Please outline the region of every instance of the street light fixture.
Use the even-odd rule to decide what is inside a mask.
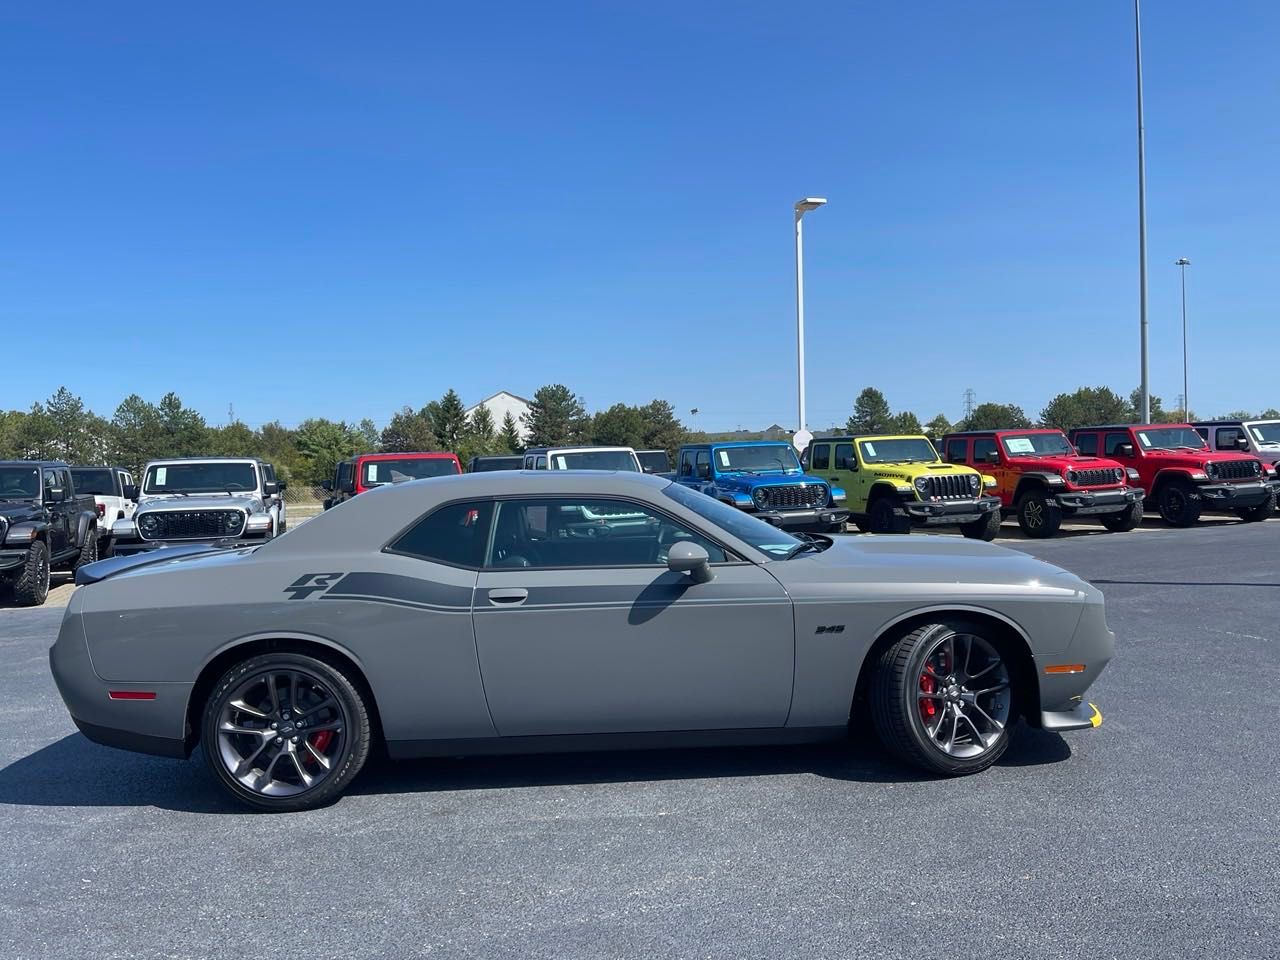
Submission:
[[[798,393],[798,426],[794,442],[798,447],[808,441],[803,436],[806,432],[804,333],[804,289],[802,219],[805,213],[813,211],[827,203],[826,198],[806,197],[794,203],[796,275],[796,286]]]
[[[1180,268],[1181,282],[1181,295],[1184,381],[1183,402],[1183,417],[1186,421],[1190,416],[1190,409],[1188,391],[1188,348],[1185,271],[1192,261],[1184,257],[1174,262]]]

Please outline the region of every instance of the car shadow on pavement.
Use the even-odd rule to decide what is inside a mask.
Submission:
[[[868,738],[821,745],[650,750],[456,758],[404,761],[372,760],[350,789],[351,794],[372,795],[551,786],[812,774],[830,779],[883,784],[926,782],[935,778],[890,759]],[[95,745],[78,733],[67,736],[0,769],[0,804],[60,807],[155,807],[182,812],[209,814],[243,814],[247,810],[225,795],[199,757],[187,762],[147,756]],[[1021,767],[1059,763],[1071,757],[1070,749],[1063,737],[1018,724],[999,767]]]

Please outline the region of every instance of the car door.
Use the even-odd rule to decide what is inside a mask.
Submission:
[[[846,497],[845,505],[852,511],[860,513],[866,510],[869,488],[868,472],[859,470],[853,442],[838,442],[833,445],[829,472],[819,474],[827,477],[833,486],[839,486],[845,491]]]
[[[66,482],[62,471],[50,468],[43,471],[43,478],[47,521],[49,525],[49,536],[48,543],[51,556],[57,556],[67,551],[73,541],[69,526],[70,507],[75,503],[70,499],[70,489]],[[60,490],[62,499],[54,500],[51,491]]]
[[[586,497],[499,500],[488,556],[477,581],[473,612],[476,645],[491,715],[500,735],[510,736],[783,727],[790,708],[794,655],[792,604],[778,582],[759,565],[738,560],[707,537],[649,506],[630,500]],[[703,544],[713,561],[714,579],[703,584],[667,569],[664,552],[681,539]]]

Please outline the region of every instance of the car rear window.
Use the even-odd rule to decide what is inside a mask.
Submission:
[[[389,546],[388,551],[455,566],[474,568],[482,566],[487,544],[493,507],[493,501],[470,501],[445,505],[424,517]]]

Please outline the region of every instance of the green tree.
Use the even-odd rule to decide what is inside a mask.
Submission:
[[[643,449],[664,449],[673,462],[680,446],[687,442],[688,434],[684,426],[675,414],[673,406],[665,400],[655,399],[638,409],[644,424],[643,434],[641,442]]]
[[[428,407],[432,430],[438,442],[442,448],[451,452],[459,452],[465,437],[467,428],[467,419],[464,406],[458,394],[451,387],[438,402]]]
[[[928,437],[935,439],[940,438],[953,431],[952,425],[944,414],[940,413],[924,425],[924,431]]]
[[[960,425],[960,429],[969,430],[1014,429],[1030,428],[1032,424],[1021,408],[1015,405],[988,402],[977,405],[970,416]]]
[[[1276,410],[1275,408],[1268,408],[1262,412],[1257,419],[1280,419],[1280,410]]]
[[[425,409],[415,412],[407,406],[392,417],[387,426],[381,433],[380,445],[383,452],[419,452],[437,449],[439,445],[438,440],[432,428],[431,420]]]
[[[560,384],[542,386],[536,392],[530,404],[530,410],[524,417],[528,433],[527,445],[531,447],[563,445],[582,441],[587,418],[582,401],[565,386]]]
[[[0,459],[20,459],[23,455],[20,442],[23,431],[23,422],[27,414],[23,411],[12,410],[8,411],[0,411]]]
[[[241,457],[262,455],[260,436],[238,420],[221,427],[210,428],[208,453],[219,456],[234,456]]]
[[[606,410],[598,413],[593,417],[591,442],[599,444],[643,448],[645,421],[638,408],[618,402]]]
[[[355,431],[345,422],[335,422],[321,418],[311,418],[300,424],[296,432],[296,442],[303,461],[300,473],[305,481],[316,484],[333,477],[337,463],[355,454],[358,441]]]
[[[890,428],[891,414],[889,405],[882,392],[872,386],[862,390],[855,401],[852,415],[846,423],[847,430],[853,434],[871,434],[882,433]]]
[[[295,431],[282,425],[278,420],[262,424],[258,431],[259,447],[262,456],[274,465],[279,476],[287,480],[303,474],[303,458],[297,446]]]
[[[110,423],[108,432],[111,462],[128,467],[134,475],[140,475],[143,465],[160,454],[162,440],[159,411],[155,405],[145,400],[135,393],[128,396],[117,407]]]
[[[1054,397],[1040,413],[1040,426],[1058,428],[1065,432],[1081,426],[1125,422],[1131,413],[1131,404],[1106,386],[1096,387],[1081,387],[1072,393],[1062,393]]]
[[[359,447],[359,452],[378,452],[380,448],[380,432],[371,418],[363,418],[355,429]]]
[[[494,453],[498,442],[495,433],[492,414],[487,407],[480,405],[473,412],[471,417],[467,419],[464,435],[457,452],[464,465],[474,456],[485,456]]]
[[[63,385],[44,403],[43,412],[46,419],[47,441],[45,455],[72,463],[105,463],[106,452],[105,435],[105,422],[86,408],[81,398],[72,393]]]
[[[891,415],[888,427],[890,432],[901,434],[923,434],[923,428],[917,416],[913,412],[906,411]]]
[[[21,420],[16,444],[21,458],[42,459],[51,459],[59,456],[58,448],[57,427],[41,403],[36,402]]]
[[[208,428],[204,419],[198,412],[185,406],[175,392],[169,392],[163,396],[157,407],[161,440],[161,455],[182,457],[202,455],[208,448]]]
[[[520,436],[518,424],[509,410],[504,416],[497,440],[498,449],[514,454],[523,452],[524,447]]]

